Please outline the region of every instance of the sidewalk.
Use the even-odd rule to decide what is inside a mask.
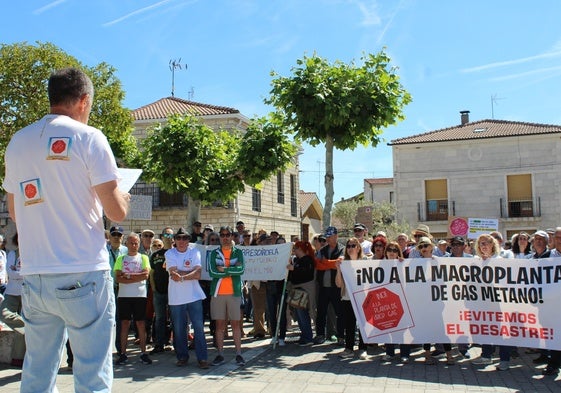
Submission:
[[[175,367],[175,354],[171,351],[151,356],[153,365],[144,365],[138,362],[138,349],[131,344],[132,354],[127,365],[115,367],[114,392],[202,392],[206,393],[221,392],[243,393],[264,392],[272,393],[325,392],[382,392],[386,393],[421,392],[561,392],[561,377],[543,377],[540,372],[544,365],[536,367],[531,361],[538,355],[527,355],[523,348],[519,349],[521,357],[512,360],[510,371],[495,371],[494,365],[481,368],[471,365],[470,361],[457,356],[457,365],[449,366],[442,361],[436,366],[425,366],[421,348],[413,352],[412,363],[405,365],[380,361],[383,353],[381,348],[369,348],[369,360],[349,359],[342,360],[337,355],[343,348],[328,342],[314,347],[300,347],[294,343],[297,338],[292,333],[287,340],[287,345],[273,350],[269,340],[244,339],[243,346],[246,366],[238,367],[233,360],[234,354],[231,339],[227,341],[225,357],[227,361],[224,365],[203,370],[197,368],[193,352],[188,367]],[[20,370],[1,365],[0,370],[0,385],[3,393],[19,392]],[[63,366],[58,374],[57,387],[61,393],[73,392],[73,381],[71,371]],[[216,356],[216,350],[209,345],[209,362]],[[480,348],[471,348],[470,353],[474,359],[480,352]]]

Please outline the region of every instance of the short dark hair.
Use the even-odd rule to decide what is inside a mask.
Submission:
[[[231,234],[233,233],[233,232],[230,226],[221,226],[219,232],[220,233],[224,231],[226,231]]]
[[[77,101],[85,94],[89,94],[92,100],[94,92],[91,80],[83,71],[75,68],[65,68],[56,71],[51,74],[48,83],[48,94],[50,105],[60,105],[71,104]]]

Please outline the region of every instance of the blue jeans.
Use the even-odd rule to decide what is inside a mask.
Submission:
[[[311,342],[313,339],[313,335],[310,315],[308,309],[302,309],[296,308],[298,309],[294,309],[296,314],[298,325],[301,332],[300,339],[301,342]]]
[[[197,360],[207,360],[207,346],[204,331],[203,308],[201,299],[197,301],[180,305],[169,305],[170,309],[173,326],[173,341],[177,359],[186,361],[189,357],[188,350],[188,340],[187,336],[188,320],[190,320],[194,331],[195,349]]]
[[[168,341],[167,332],[167,317],[168,293],[160,293],[154,290],[153,293],[153,303],[155,315],[155,322],[154,327],[156,340],[155,345],[162,347],[166,345]]]
[[[74,359],[73,369],[75,392],[110,392],[113,380],[112,347],[112,333],[115,320],[115,302],[112,279],[109,270],[79,273],[59,274],[45,274],[24,276],[22,292],[22,314],[25,324],[25,335],[27,351],[24,361],[20,392],[52,392],[55,388],[56,377],[59,369],[60,360],[66,340],[66,331],[71,342]],[[78,288],[70,289],[78,284],[82,285]]]

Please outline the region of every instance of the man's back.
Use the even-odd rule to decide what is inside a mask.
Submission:
[[[109,269],[104,236],[102,207],[92,187],[98,184],[117,179],[116,166],[105,136],[95,129],[63,115],[47,115],[42,119],[18,132],[13,138],[6,151],[6,164],[8,168],[3,188],[14,194],[14,204],[20,238],[20,252],[25,263],[22,267],[22,274],[78,272]],[[73,239],[71,248],[59,239]],[[28,159],[21,160],[22,155]]]

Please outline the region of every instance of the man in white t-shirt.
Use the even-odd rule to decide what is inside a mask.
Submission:
[[[147,297],[147,287],[146,282],[149,276],[150,266],[149,259],[147,255],[139,253],[140,237],[135,233],[130,233],[127,238],[126,245],[128,249],[128,253],[117,258],[114,269],[116,279],[119,284],[118,297],[117,301],[118,305],[119,319],[121,323],[120,340],[121,338],[121,351],[116,364],[121,365],[127,362],[128,358],[126,354],[126,351],[131,320],[135,321],[140,342],[141,355],[139,361],[145,364],[153,363],[146,353],[146,330],[145,325]]]
[[[167,268],[170,278],[168,290],[168,301],[173,324],[173,341],[177,359],[176,366],[186,366],[189,358],[188,349],[188,322],[190,319],[194,332],[195,350],[199,368],[204,369],[209,368],[207,357],[207,346],[204,331],[203,306],[202,302],[206,297],[198,281],[201,275],[201,253],[195,246],[189,246],[190,236],[183,228],[179,228],[174,237],[176,247],[168,250],[165,254]]]
[[[24,288],[22,298],[27,350],[24,362],[20,388],[22,392],[50,392],[56,390],[56,379],[67,334],[71,342],[74,355],[74,382],[76,391],[110,392],[113,380],[112,357],[112,328],[114,324],[114,295],[104,230],[104,214],[110,221],[119,222],[125,219],[131,195],[118,190],[119,175],[115,160],[107,139],[100,130],[87,125],[94,97],[93,84],[84,72],[75,68],[66,68],[53,72],[48,81],[50,112],[41,119],[17,132],[12,138],[5,152],[5,175],[3,187],[7,193],[8,209],[12,220],[17,223]],[[60,239],[74,239],[71,246]]]
[[[368,230],[364,224],[360,223],[356,223],[353,229],[354,235],[358,240],[362,247],[364,256],[369,258],[373,256],[372,249],[372,242],[364,238],[368,234]]]

